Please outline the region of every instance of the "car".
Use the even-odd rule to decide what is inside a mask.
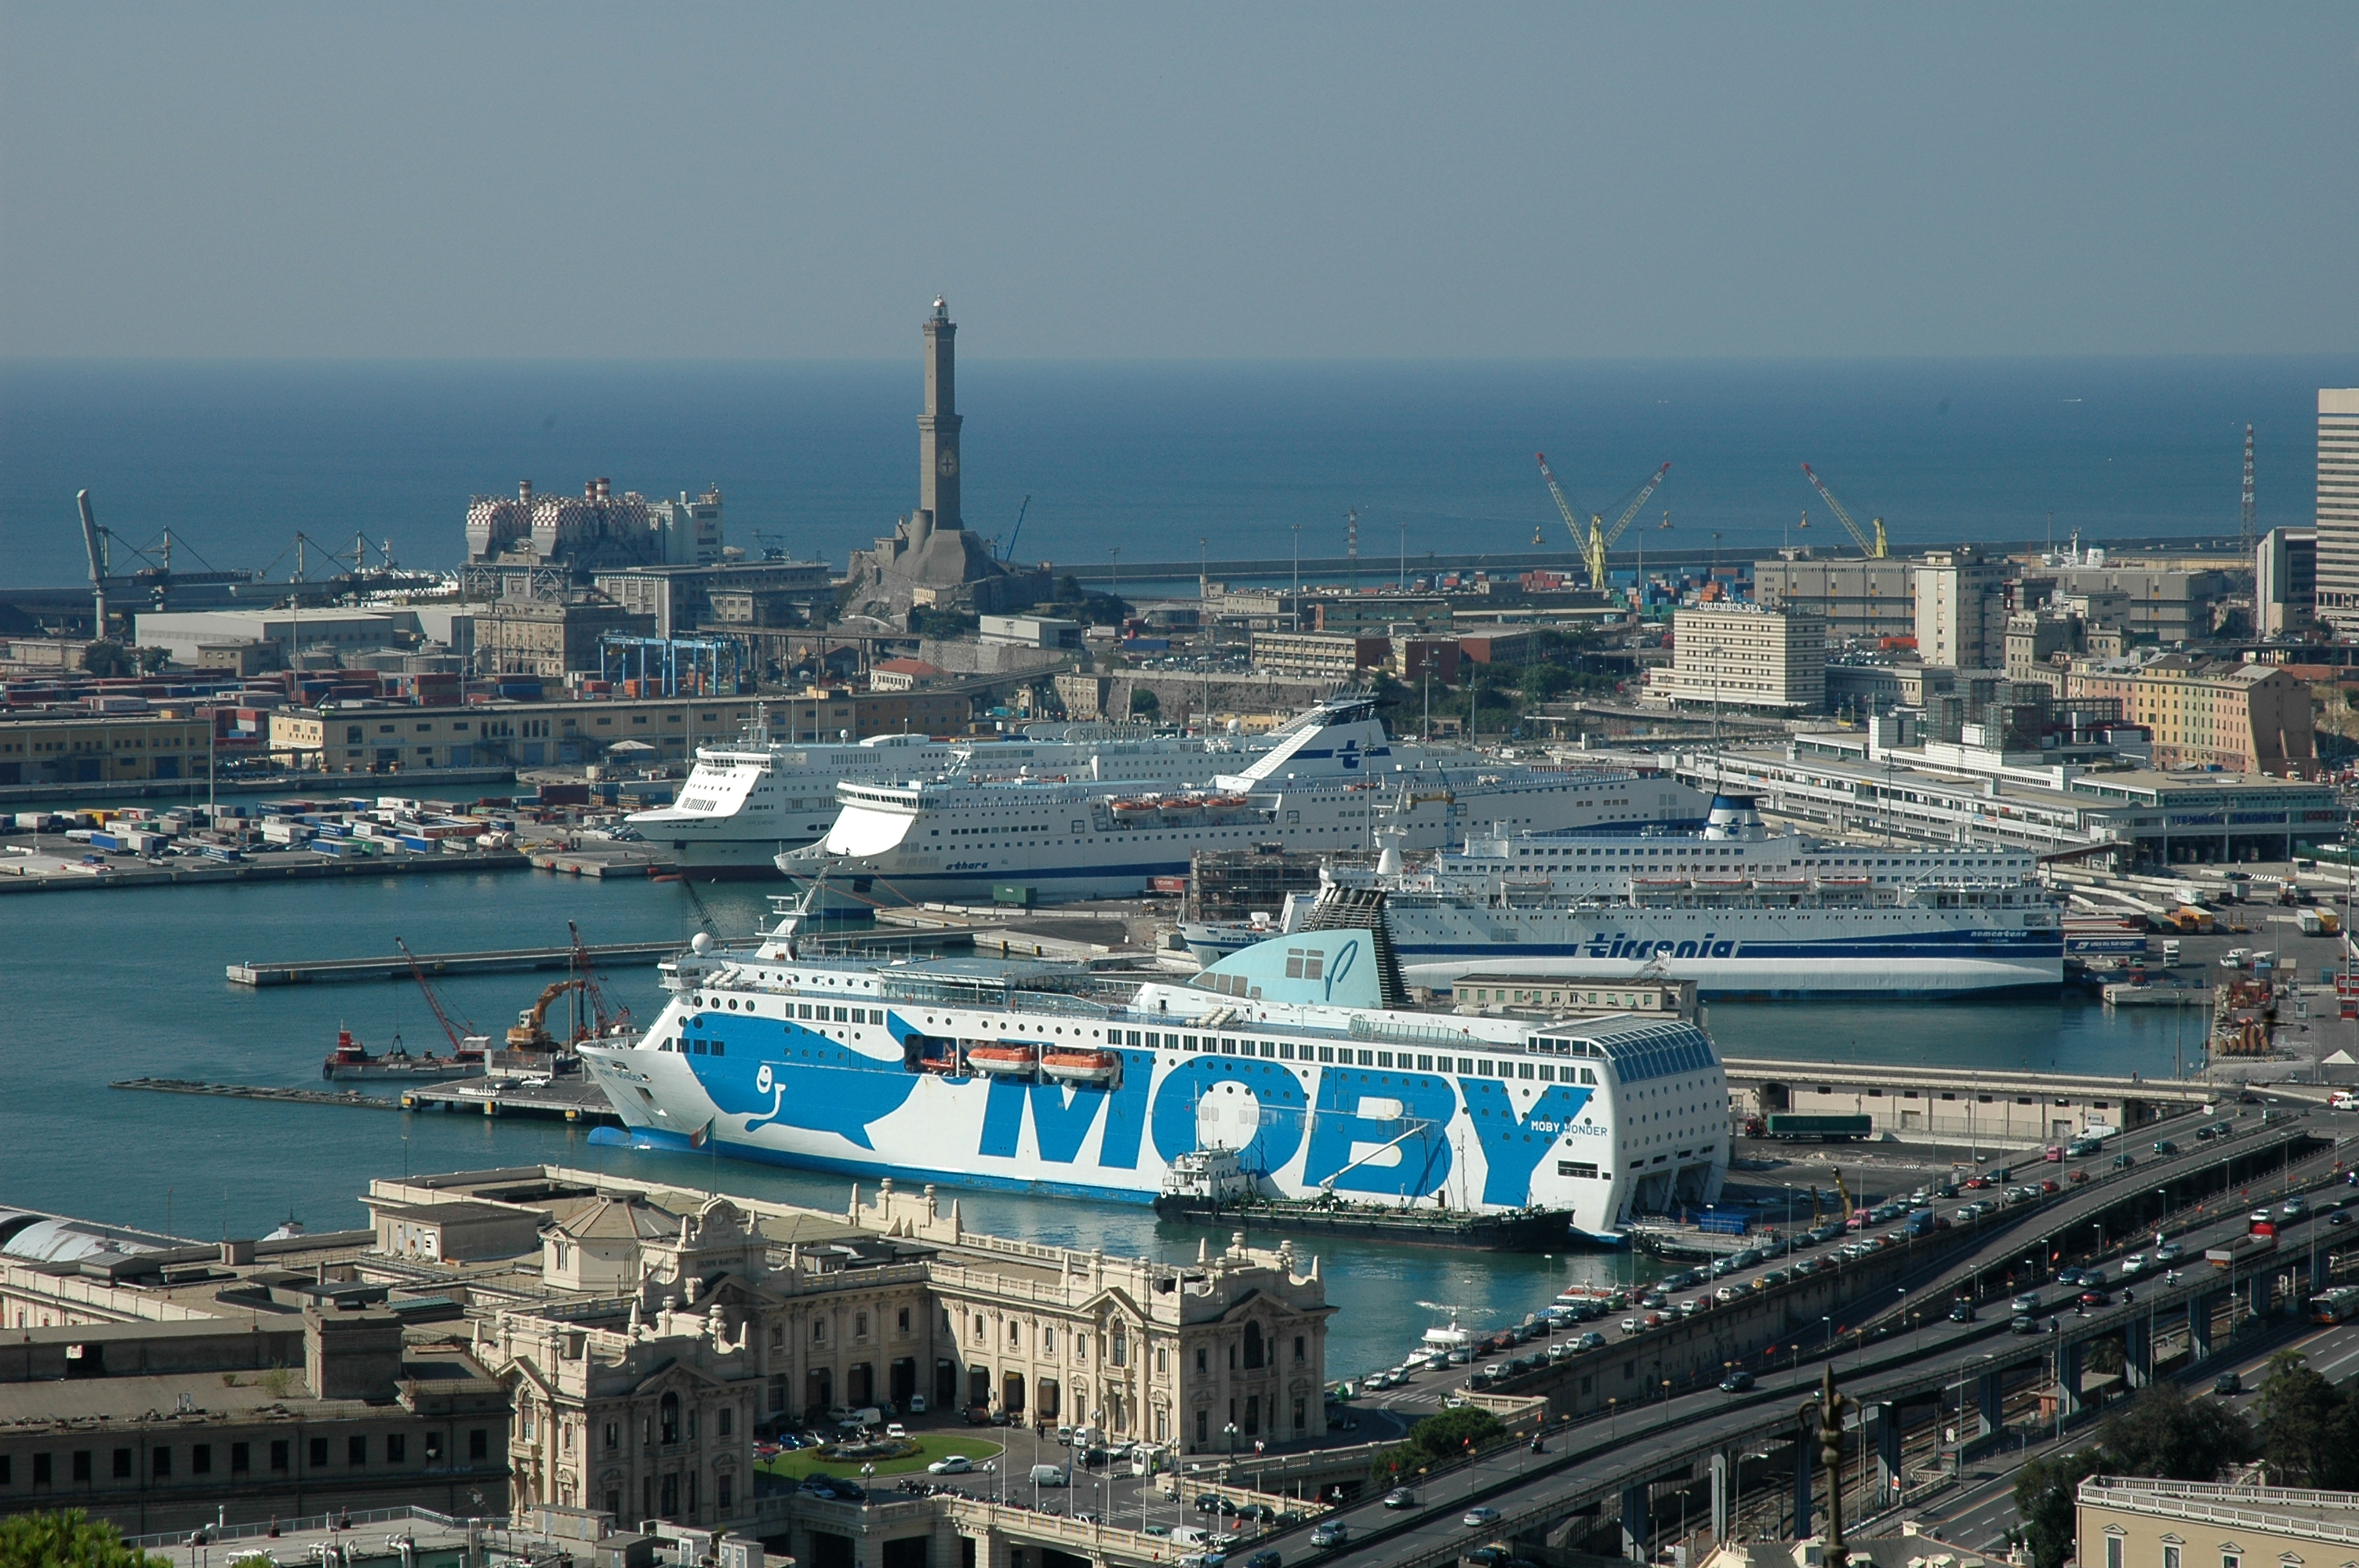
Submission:
[[[1238,1518],[1264,1524],[1274,1524],[1277,1517],[1277,1509],[1267,1505],[1256,1503],[1248,1503],[1240,1507]]]
[[[1346,1544],[1351,1539],[1350,1525],[1342,1521],[1328,1521],[1314,1527],[1310,1539],[1311,1546],[1325,1549]]]
[[[1621,1332],[1626,1335],[1633,1335],[1639,1332],[1642,1326],[1640,1318],[1633,1316],[1622,1319],[1619,1325]]]
[[[927,1467],[928,1473],[936,1476],[962,1475],[973,1473],[975,1467],[971,1458],[966,1455],[952,1454],[932,1462]]]
[[[2282,1218],[2289,1220],[2299,1218],[2308,1212],[2307,1201],[2299,1196],[2293,1196],[2287,1199],[2281,1206],[2279,1212]]]
[[[1282,1568],[1282,1556],[1277,1549],[1271,1548],[1256,1552],[1245,1560],[1245,1568]]]
[[[2085,1169],[2077,1168],[2069,1173],[2067,1180],[2069,1184],[2076,1185],[2087,1183],[2090,1179]]]
[[[2056,1278],[2058,1283],[2069,1286],[2076,1286],[2082,1283],[2084,1277],[2084,1271],[2075,1266],[2069,1266],[2058,1271]]]
[[[2062,1146],[2051,1144],[2046,1147],[2043,1152],[2043,1160],[2049,1162],[2060,1162],[2065,1158]]]
[[[1486,1528],[1499,1519],[1501,1516],[1497,1509],[1479,1505],[1467,1510],[1462,1519],[1462,1524],[1468,1528]]]
[[[927,1399],[920,1395],[912,1395],[906,1402],[908,1412],[914,1415],[926,1413],[929,1408]]]
[[[1742,1299],[1743,1292],[1737,1286],[1725,1284],[1719,1287],[1713,1293],[1712,1300],[1723,1303],[1733,1303]]]
[[[2338,1209],[2328,1216],[2327,1222],[2330,1227],[2339,1227],[2350,1224],[2353,1217],[2349,1213]]]
[[[1754,1387],[1755,1379],[1749,1371],[1741,1368],[1731,1371],[1719,1384],[1723,1392],[1734,1393],[1747,1391]]]
[[[1582,1351],[1589,1351],[1603,1347],[1607,1342],[1603,1335],[1595,1331],[1589,1331],[1583,1333],[1574,1343],[1574,1348]]]
[[[1459,1560],[1468,1568],[1505,1568],[1508,1558],[1507,1548],[1496,1543],[1489,1543],[1467,1550]]]
[[[2239,1394],[2242,1390],[2241,1376],[2234,1371],[2222,1372],[2212,1382],[2212,1393],[2224,1396]]]
[[[2133,1168],[2136,1163],[2136,1157],[2127,1152],[2115,1154],[2112,1162],[2112,1167],[2116,1170]]]
[[[2185,1256],[2185,1248],[2179,1242],[2166,1242],[2156,1248],[2155,1258],[2158,1262],[2167,1264],[2178,1261]]]
[[[1990,1188],[1994,1184],[1990,1177],[1980,1173],[1968,1178],[1962,1184],[1965,1189],[1979,1191]]]
[[[2122,1260],[2120,1271],[2125,1278],[2132,1277],[2143,1272],[2148,1265],[2148,1259],[2144,1253],[2130,1255]]]
[[[2081,1305],[2088,1307],[2103,1306],[2110,1303],[2110,1292],[2103,1289],[2084,1289],[2077,1298]]]
[[[2108,1277],[2102,1269],[2091,1269],[2082,1271],[2080,1282],[2084,1288],[2105,1289],[2108,1284]]]
[[[1396,1487],[1385,1495],[1385,1507],[1391,1509],[1412,1509],[1417,1507],[1417,1494],[1405,1487]]]
[[[1949,1321],[1957,1323],[1968,1323],[1975,1321],[1976,1310],[1974,1303],[1970,1300],[1961,1298],[1953,1302],[1948,1313]]]
[[[2014,1296],[2011,1305],[2013,1312],[2018,1315],[2035,1314],[2039,1311],[2042,1303],[2039,1295],[2035,1292],[2027,1292]]]
[[[1070,1446],[1073,1440],[1074,1428],[1070,1425],[1060,1425],[1056,1430],[1056,1440],[1060,1444]]]
[[[2038,1321],[2033,1316],[2027,1314],[2018,1314],[2012,1319],[2010,1325],[2010,1333],[2017,1335],[2035,1335],[2041,1332]]]
[[[2155,1141],[2151,1148],[2156,1155],[2174,1155],[2179,1152],[2177,1144],[2169,1139]]]
[[[2215,1128],[2208,1124],[2197,1129],[2194,1134],[2195,1139],[2199,1141],[2208,1141],[2219,1136]]]
[[[1220,1494],[1207,1493],[1199,1496],[1195,1501],[1195,1507],[1198,1512],[1233,1516],[1236,1513],[1236,1505],[1233,1499]]]
[[[898,1422],[890,1422],[886,1429],[886,1438],[894,1441],[905,1441],[909,1437],[905,1424]]]
[[[2054,1195],[2061,1191],[2061,1185],[2058,1181],[2052,1178],[2045,1178],[2039,1184],[2039,1191],[2044,1195]]]

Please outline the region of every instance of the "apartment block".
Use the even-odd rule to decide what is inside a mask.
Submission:
[[[775,739],[832,741],[896,733],[947,734],[963,730],[973,711],[966,696],[919,691],[859,693],[831,691],[797,697],[671,697],[592,701],[509,702],[433,708],[370,703],[280,710],[270,714],[269,752],[275,758],[308,771],[368,773],[452,767],[530,766],[596,761],[615,741],[636,741],[655,748],[649,761],[687,762],[698,745],[731,741],[759,716]]]
[[[1796,559],[1758,560],[1755,563],[1756,600],[1766,609],[1801,611],[1824,619],[1831,645],[1854,639],[1911,636],[1915,634],[1914,568],[1899,559]]]
[[[1987,558],[1971,546],[1952,550],[1928,552],[1921,563],[1913,568],[1914,591],[1913,623],[1919,655],[1925,665],[1961,668],[1995,667],[2003,663],[2007,613],[2007,564]]]
[[[2067,697],[2116,697],[2126,720],[2147,727],[2152,733],[2154,761],[2161,768],[2217,768],[2224,772],[2309,779],[2317,775],[2312,698],[2309,687],[2281,666],[2254,664],[2206,664],[2187,655],[2171,654],[2132,668],[2108,667],[2091,661],[2076,664],[2067,679]]]
[[[1250,642],[1250,660],[1255,668],[1266,673],[1299,676],[1346,682],[1357,679],[1364,670],[1385,665],[1391,655],[1391,639],[1383,635],[1357,635],[1326,633],[1255,632]]]
[[[2301,530],[2280,528],[2269,531],[2257,544],[2256,551],[2255,629],[2264,638],[2299,636],[2317,622],[2319,534],[2316,529]]]
[[[2318,392],[2317,465],[2315,485],[2315,528],[2317,535],[2317,611],[2341,638],[2359,637],[2359,388],[2327,389]]]
[[[1674,663],[1648,671],[1647,696],[1677,708],[1721,707],[1787,715],[1824,711],[1826,701],[1826,621],[1812,613],[1768,611],[1746,605],[1715,605],[1678,611],[1674,616]]]

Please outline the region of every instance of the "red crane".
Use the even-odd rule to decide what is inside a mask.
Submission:
[[[453,1024],[419,963],[402,939],[397,936],[396,945],[408,962],[413,977],[424,995],[434,1016],[448,1039],[454,1055],[462,1057],[480,1056],[483,1048],[473,1025],[468,1021],[464,1036]]]

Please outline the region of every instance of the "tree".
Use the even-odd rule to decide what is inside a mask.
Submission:
[[[1516,685],[1525,700],[1536,702],[1550,700],[1574,686],[1576,681],[1572,672],[1553,665],[1538,664],[1523,668]]]
[[[109,640],[95,640],[86,645],[82,656],[83,668],[89,673],[102,678],[127,676],[136,672],[136,663],[130,652],[122,643]]]
[[[1466,1407],[1425,1418],[1410,1429],[1407,1441],[1384,1454],[1372,1465],[1372,1480],[1386,1486],[1420,1469],[1464,1456],[1499,1436],[1505,1430],[1495,1416],[1487,1411]]]
[[[2337,1467],[2332,1446],[2341,1423],[2343,1400],[2328,1379],[2310,1368],[2299,1352],[2280,1351],[2268,1360],[2253,1411],[2259,1449],[2272,1484],[2294,1487],[2320,1487],[2321,1477]]]
[[[154,674],[167,667],[170,662],[170,654],[167,648],[148,646],[136,648],[135,652],[139,671],[145,674]]]
[[[2089,1450],[2029,1459],[2019,1471],[2014,1492],[2017,1513],[2022,1520],[2022,1539],[2031,1556],[2033,1568],[2060,1568],[2075,1550],[2076,1493],[2080,1482],[2101,1469],[2099,1451]]]
[[[1131,692],[1129,707],[1132,714],[1152,719],[1159,716],[1159,699],[1156,692],[1150,687],[1135,685]]]
[[[0,1520],[0,1563],[11,1568],[168,1568],[168,1559],[150,1556],[125,1545],[116,1526],[103,1521],[92,1521],[82,1509],[57,1512],[38,1512],[15,1515]]]
[[[2217,1400],[2190,1401],[2176,1385],[2159,1381],[2149,1385],[2098,1429],[2097,1439],[2108,1470],[2128,1475],[2190,1481],[2212,1481],[2228,1466],[2249,1458],[2254,1446],[2253,1432],[2239,1411]]]

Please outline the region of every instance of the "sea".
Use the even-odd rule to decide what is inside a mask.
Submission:
[[[1799,466],[1810,461],[1862,518],[1884,516],[1897,549],[2001,538],[2234,537],[2245,424],[2256,427],[2259,527],[2310,521],[2317,386],[2359,384],[2359,362],[2321,357],[2226,360],[1419,364],[1057,364],[973,359],[961,370],[966,520],[1019,559],[1158,561],[1343,554],[1353,511],[1371,581],[1404,552],[1523,551],[1562,528],[1532,458],[1544,449],[1578,507],[1601,508],[1668,460],[1673,474],[1649,505],[1649,550],[1672,538],[1745,554],[1834,532]],[[0,589],[78,584],[87,570],[72,497],[87,487],[101,522],[131,547],[172,536],[175,566],[291,573],[301,532],[310,572],[358,535],[410,568],[455,566],[467,496],[606,479],[652,495],[720,486],[732,543],[842,564],[912,505],[916,355],[906,364],[0,364]],[[263,1234],[290,1217],[315,1230],[361,1225],[357,1197],[372,1176],[547,1160],[841,1209],[850,1183],[714,1158],[614,1151],[555,1123],[187,1098],[109,1088],[136,1076],[311,1086],[340,1026],[373,1046],[436,1044],[436,1025],[408,982],[245,990],[223,974],[239,959],[330,957],[562,942],[570,916],[590,940],[686,939],[699,927],[678,884],[580,881],[531,871],[1,899],[0,1202],[203,1238]],[[2174,1010],[2103,1010],[2070,999],[1922,1007],[1716,1005],[1710,1025],[1728,1054],[2163,1075],[2189,1046]],[[1634,1278],[1642,1261],[1585,1251],[1516,1258],[1333,1243],[1323,1267],[1353,1283],[1330,1352],[1337,1375],[1394,1364],[1425,1327],[1454,1310],[1470,1325],[1515,1320],[1568,1284]],[[982,1230],[1125,1254],[1192,1256],[1199,1233],[1158,1226],[1144,1208],[967,1193],[963,1217]],[[541,976],[451,979],[441,989],[459,1015],[495,1032],[533,1001]],[[748,934],[764,910],[758,891],[724,887],[705,893],[724,925]],[[662,1003],[649,968],[615,974],[613,989],[646,1018]]]
[[[1343,557],[1354,526],[1368,583],[1434,552],[1517,552],[1570,543],[1533,458],[1545,451],[1577,509],[1605,509],[1666,461],[1672,470],[1624,546],[1753,554],[1791,543],[1837,549],[1843,535],[1799,470],[1810,462],[1860,522],[1884,517],[1897,552],[1969,541],[2236,537],[2245,426],[2256,429],[2257,526],[2305,525],[2313,518],[2316,388],[2359,384],[2353,355],[2189,359],[1066,364],[970,355],[960,373],[964,520],[1016,559],[1129,563]],[[915,504],[915,419],[922,393],[914,338],[898,363],[149,363],[0,361],[0,588],[74,585],[88,572],[73,497],[88,488],[100,523],[151,559],[168,529],[175,564],[292,575],[301,533],[308,574],[360,537],[419,569],[456,566],[469,495],[571,491],[595,477],[655,497],[719,486],[731,543],[842,564]]]

